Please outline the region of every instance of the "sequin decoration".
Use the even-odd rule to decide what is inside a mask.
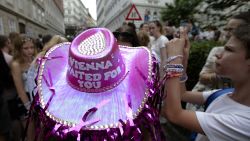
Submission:
[[[78,47],[78,50],[81,54],[86,55],[93,55],[97,54],[101,52],[105,49],[106,45],[105,47],[105,38],[102,32],[97,32],[99,33],[96,33],[87,38],[83,41],[82,41]]]

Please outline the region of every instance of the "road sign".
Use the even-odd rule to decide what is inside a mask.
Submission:
[[[127,14],[126,20],[142,20],[142,19],[135,5],[133,4],[130,10],[129,11],[128,16]]]

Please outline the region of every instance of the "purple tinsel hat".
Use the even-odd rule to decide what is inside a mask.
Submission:
[[[129,126],[134,126],[135,123],[145,106],[152,111],[147,104],[149,99],[152,95],[149,84],[154,81],[153,60],[150,51],[144,47],[132,47],[118,46],[116,40],[111,32],[104,28],[93,28],[82,33],[75,38],[72,43],[65,43],[59,44],[50,49],[40,63],[37,79],[38,101],[44,115],[39,118],[44,116],[54,122],[53,127],[55,131],[60,129],[65,134],[70,131],[91,130],[101,131],[116,128],[123,128],[122,125],[129,122]],[[61,126],[69,127],[66,130],[62,130]],[[143,116],[149,116],[148,120],[154,116],[149,114]],[[41,119],[44,123],[46,119]],[[153,118],[150,122],[154,120],[158,122]]]

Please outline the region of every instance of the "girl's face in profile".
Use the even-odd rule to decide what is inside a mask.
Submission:
[[[233,80],[236,79],[245,79],[249,77],[246,77],[249,72],[248,68],[250,68],[248,66],[250,59],[246,59],[246,50],[242,42],[234,36],[231,36],[231,37],[228,41],[224,47],[224,49],[221,54],[216,54],[217,60],[215,61],[216,65],[216,73],[219,75],[230,78]]]

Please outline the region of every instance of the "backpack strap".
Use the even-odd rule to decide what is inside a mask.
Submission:
[[[205,112],[207,108],[217,97],[218,97],[223,95],[232,93],[234,90],[234,88],[225,88],[227,89],[222,89],[215,92],[210,95],[207,99],[204,106],[205,106],[204,109]],[[191,141],[195,141],[196,137],[197,137],[197,133],[196,132],[192,132],[189,138],[190,140]]]
[[[225,94],[229,94],[233,92],[234,90],[234,88],[225,88],[227,89],[222,89],[215,92],[208,97],[205,103],[204,111],[205,110],[206,112],[206,110],[211,103],[218,97]]]

